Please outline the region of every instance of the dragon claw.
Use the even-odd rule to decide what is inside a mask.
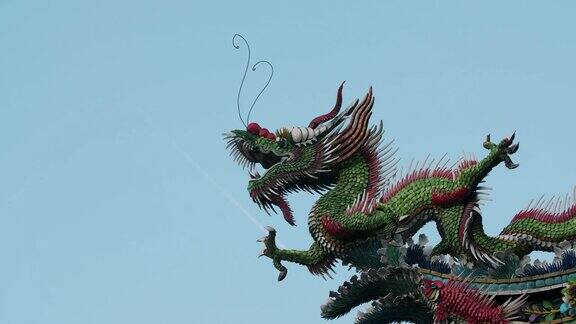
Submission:
[[[267,226],[264,228],[269,232],[266,236],[261,238],[256,241],[264,243],[265,248],[261,252],[258,257],[265,256],[272,259],[274,267],[279,271],[278,281],[282,281],[286,277],[287,273],[287,269],[281,263],[281,259],[278,253],[279,249],[277,247],[275,241],[276,231],[273,227]]]
[[[287,270],[284,266],[283,269],[280,270],[278,277],[278,281],[282,281],[286,277],[287,273]]]
[[[514,169],[518,167],[520,165],[516,163],[505,163],[505,166],[509,169]]]
[[[276,231],[273,227],[269,226],[265,226],[265,229],[269,231],[270,232],[276,232]]]
[[[487,149],[492,150],[496,152],[499,159],[499,161],[503,161],[505,165],[508,169],[513,169],[518,168],[519,164],[514,163],[510,157],[510,156],[518,151],[519,147],[519,143],[512,144],[515,138],[515,131],[509,138],[505,138],[497,145],[491,142],[490,135],[487,135],[486,139],[482,146]]]
[[[507,152],[508,154],[512,154],[516,153],[519,147],[519,143],[517,143],[508,147]]]
[[[486,137],[486,139],[483,144],[483,147],[487,149],[491,149],[493,147],[493,143],[492,145],[490,135],[489,133]]]

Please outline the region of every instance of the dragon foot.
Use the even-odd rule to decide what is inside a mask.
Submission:
[[[279,271],[278,281],[282,281],[286,277],[288,269],[281,264],[281,259],[279,255],[279,250],[276,245],[275,239],[276,235],[276,230],[272,227],[266,225],[266,230],[268,230],[268,234],[260,239],[256,241],[264,243],[265,247],[259,256],[266,256],[272,259],[274,267]]]
[[[515,137],[515,133],[513,133],[510,138],[505,138],[501,140],[499,144],[495,144],[491,142],[490,135],[487,135],[486,139],[483,144],[483,147],[487,149],[492,151],[496,151],[499,159],[504,162],[506,167],[509,169],[513,169],[518,168],[519,164],[514,163],[510,157],[510,155],[516,153],[519,147],[519,143],[513,144],[514,139]]]

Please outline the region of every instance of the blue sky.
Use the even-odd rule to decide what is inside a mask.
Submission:
[[[570,192],[576,183],[574,132],[576,96],[576,39],[573,2],[486,1],[481,3],[462,1],[285,2],[111,1],[0,1],[0,324],[196,323],[320,323],[319,306],[350,273],[340,267],[335,280],[325,281],[292,264],[285,282],[276,283],[276,272],[268,260],[258,259],[260,230],[252,220],[277,227],[279,240],[291,248],[306,248],[311,241],[305,226],[291,228],[278,216],[268,217],[253,204],[246,193],[247,173],[238,168],[228,156],[220,133],[241,126],[235,111],[236,94],[246,54],[231,47],[232,34],[241,32],[251,42],[253,59],[269,59],[277,70],[270,87],[255,107],[252,119],[271,129],[290,124],[306,125],[311,118],[330,109],[338,83],[346,79],[345,103],[362,96],[371,84],[376,97],[373,121],[383,120],[389,138],[395,138],[403,165],[427,155],[457,158],[464,152],[483,156],[482,142],[488,132],[498,139],[516,130],[521,147],[515,158],[521,167],[513,171],[498,167],[489,178],[493,200],[483,209],[487,233],[496,234],[532,197]],[[249,74],[242,102],[246,108],[266,78],[264,69]],[[304,224],[314,197],[299,194],[290,197],[298,224]],[[332,323],[351,323],[352,315]]]

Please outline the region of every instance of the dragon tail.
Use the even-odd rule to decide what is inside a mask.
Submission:
[[[554,199],[544,200],[542,196],[535,204],[529,204],[529,206],[515,215],[511,222],[500,234],[498,238],[505,241],[519,245],[527,246],[532,250],[552,251],[560,242],[576,240],[576,202],[575,198],[569,198],[567,195],[565,199]]]

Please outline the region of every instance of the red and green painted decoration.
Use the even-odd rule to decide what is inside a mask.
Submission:
[[[498,236],[490,236],[484,232],[481,206],[489,188],[483,185],[491,170],[501,165],[511,170],[519,167],[511,158],[520,149],[514,134],[494,143],[488,135],[481,145],[487,152],[482,159],[463,158],[450,167],[447,158],[427,159],[421,163],[412,163],[407,172],[399,172],[393,142],[383,142],[384,129],[382,122],[371,126],[370,121],[375,100],[371,87],[361,100],[355,100],[343,109],[343,84],[338,88],[336,102],[329,112],[312,119],[306,127],[287,126],[271,131],[253,122],[242,129],[235,129],[225,135],[233,159],[250,172],[247,187],[250,198],[267,213],[279,211],[290,225],[296,225],[296,219],[286,197],[292,192],[306,191],[320,195],[308,214],[307,224],[312,238],[312,245],[306,250],[280,249],[275,245],[276,230],[269,228],[269,234],[260,240],[264,245],[263,255],[271,260],[280,281],[287,277],[287,262],[305,265],[313,274],[327,276],[337,260],[356,268],[361,274],[391,266],[381,262],[382,240],[406,242],[428,222],[435,222],[442,240],[431,249],[427,263],[434,264],[432,259],[447,255],[457,260],[466,260],[469,269],[497,269],[505,263],[499,255],[503,253],[512,254],[520,260],[533,251],[552,251],[576,239],[576,205],[573,198],[547,200],[539,198],[517,214]],[[493,298],[492,307],[506,313],[501,322],[516,316],[521,319],[545,320],[546,316],[531,314],[525,307],[549,310],[540,296],[554,294],[561,300],[563,287],[569,284],[563,276],[526,281],[530,275],[520,278],[511,275],[506,283],[491,284],[493,272],[486,270],[482,277],[479,272],[467,279],[475,290],[475,281],[485,281]],[[573,295],[566,294],[562,304],[550,301],[557,317],[572,317]],[[451,307],[441,310],[446,314],[435,316],[439,320],[463,317],[463,310]],[[443,301],[433,303],[425,293],[421,300],[416,301],[438,313]],[[395,315],[394,300],[384,300],[382,310]],[[399,294],[397,303],[404,303],[411,299]],[[488,303],[483,291],[473,295]],[[515,307],[507,307],[505,296],[516,297],[509,300]],[[458,274],[449,274],[457,281]],[[511,287],[525,288],[510,291]],[[511,310],[518,311],[512,317]]]

